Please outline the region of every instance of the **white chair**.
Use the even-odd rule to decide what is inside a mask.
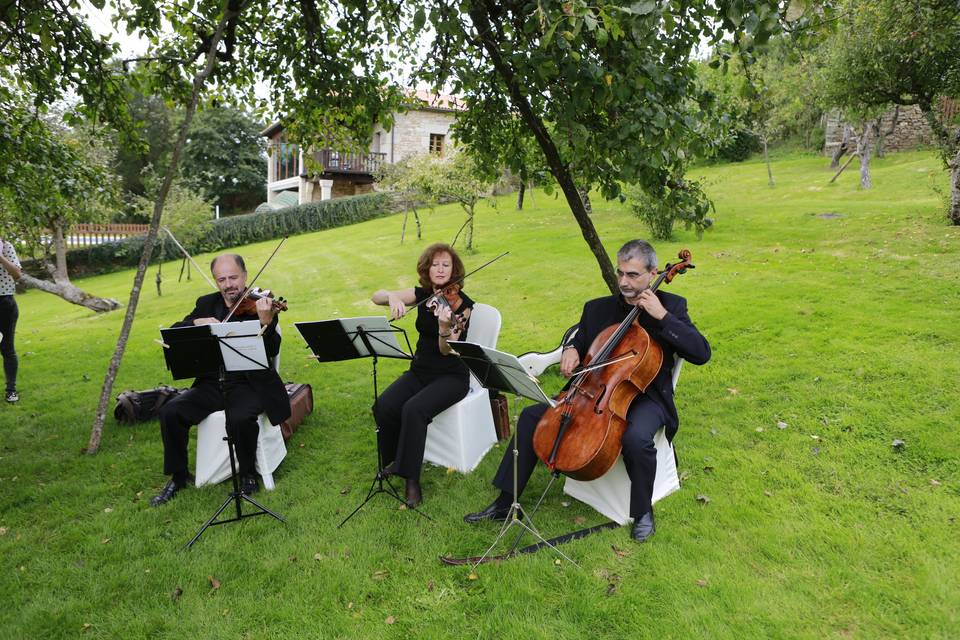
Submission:
[[[465,473],[472,471],[497,440],[488,392],[471,373],[469,390],[467,396],[435,417],[428,427],[424,455],[425,461]],[[501,325],[501,316],[497,309],[489,305],[476,303],[471,313],[467,340],[495,349]]]
[[[616,463],[606,474],[592,481],[578,481],[571,478],[565,478],[564,489],[565,493],[587,504],[603,515],[622,525],[632,520],[629,514],[630,498],[630,481],[621,455]],[[666,437],[665,430],[662,426],[653,438],[657,453],[657,468],[652,497],[653,504],[680,488],[673,445]],[[672,375],[672,385],[676,388],[683,360],[676,357]]]
[[[222,482],[230,477],[231,473],[228,448],[224,439],[226,435],[224,411],[218,411],[211,414],[197,425],[197,438],[195,480],[195,487]],[[265,489],[272,490],[276,487],[272,475],[286,455],[287,451],[280,427],[272,425],[265,413],[258,416],[259,432],[256,456],[256,471],[261,475]],[[279,353],[273,363],[275,370],[279,373]]]

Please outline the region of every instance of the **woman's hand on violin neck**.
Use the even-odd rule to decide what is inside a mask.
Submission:
[[[580,359],[579,354],[576,348],[571,347],[563,349],[561,357],[560,366],[561,373],[564,377],[569,378],[580,363]]]
[[[212,324],[217,324],[221,321],[213,317],[204,317],[200,318],[193,319],[193,325],[198,326]]]

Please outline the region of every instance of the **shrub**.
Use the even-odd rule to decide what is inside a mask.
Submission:
[[[234,216],[215,221],[205,233],[192,242],[185,242],[184,246],[191,254],[214,251],[282,237],[353,224],[391,213],[391,197],[384,193],[374,193],[305,204],[268,212]],[[70,275],[74,277],[104,273],[138,265],[146,237],[139,236],[70,251],[67,255]],[[168,260],[180,253],[168,240],[163,253]],[[159,255],[161,235],[153,255]]]
[[[760,143],[756,134],[751,131],[742,128],[731,132],[729,136],[720,147],[715,151],[715,158],[732,162],[740,162],[749,158],[752,153],[760,149]]]
[[[699,182],[686,180],[676,180],[672,185],[662,187],[659,193],[652,196],[636,185],[627,185],[626,193],[631,211],[649,227],[654,240],[667,240],[672,237],[674,224],[681,221],[688,230],[694,228],[698,237],[713,224],[713,220],[707,216],[713,205],[703,192]]]

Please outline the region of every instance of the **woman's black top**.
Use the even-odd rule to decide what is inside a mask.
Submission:
[[[421,304],[418,308],[416,326],[419,335],[411,369],[415,373],[434,375],[451,374],[468,376],[468,367],[456,356],[452,355],[446,356],[441,353],[439,346],[439,320],[432,310],[426,308],[427,304]],[[455,315],[462,317],[465,310],[474,307],[474,301],[461,290],[459,294],[462,300],[461,306],[453,311]],[[415,290],[416,302],[419,303],[432,295],[433,291],[417,286]],[[468,325],[460,335],[458,340],[466,340]]]

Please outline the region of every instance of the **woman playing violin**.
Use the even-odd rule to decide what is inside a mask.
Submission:
[[[406,502],[413,508],[422,501],[420,478],[428,424],[441,412],[465,397],[469,389],[469,372],[465,365],[453,354],[447,340],[465,340],[470,313],[474,303],[458,286],[465,273],[462,261],[453,248],[446,244],[436,243],[426,248],[417,262],[419,286],[394,291],[378,290],[370,297],[374,303],[390,307],[394,320],[406,314],[408,306],[418,304],[416,326],[419,335],[413,361],[409,369],[384,391],[375,404],[374,413],[379,430],[379,446],[386,474],[396,474],[406,479]]]

